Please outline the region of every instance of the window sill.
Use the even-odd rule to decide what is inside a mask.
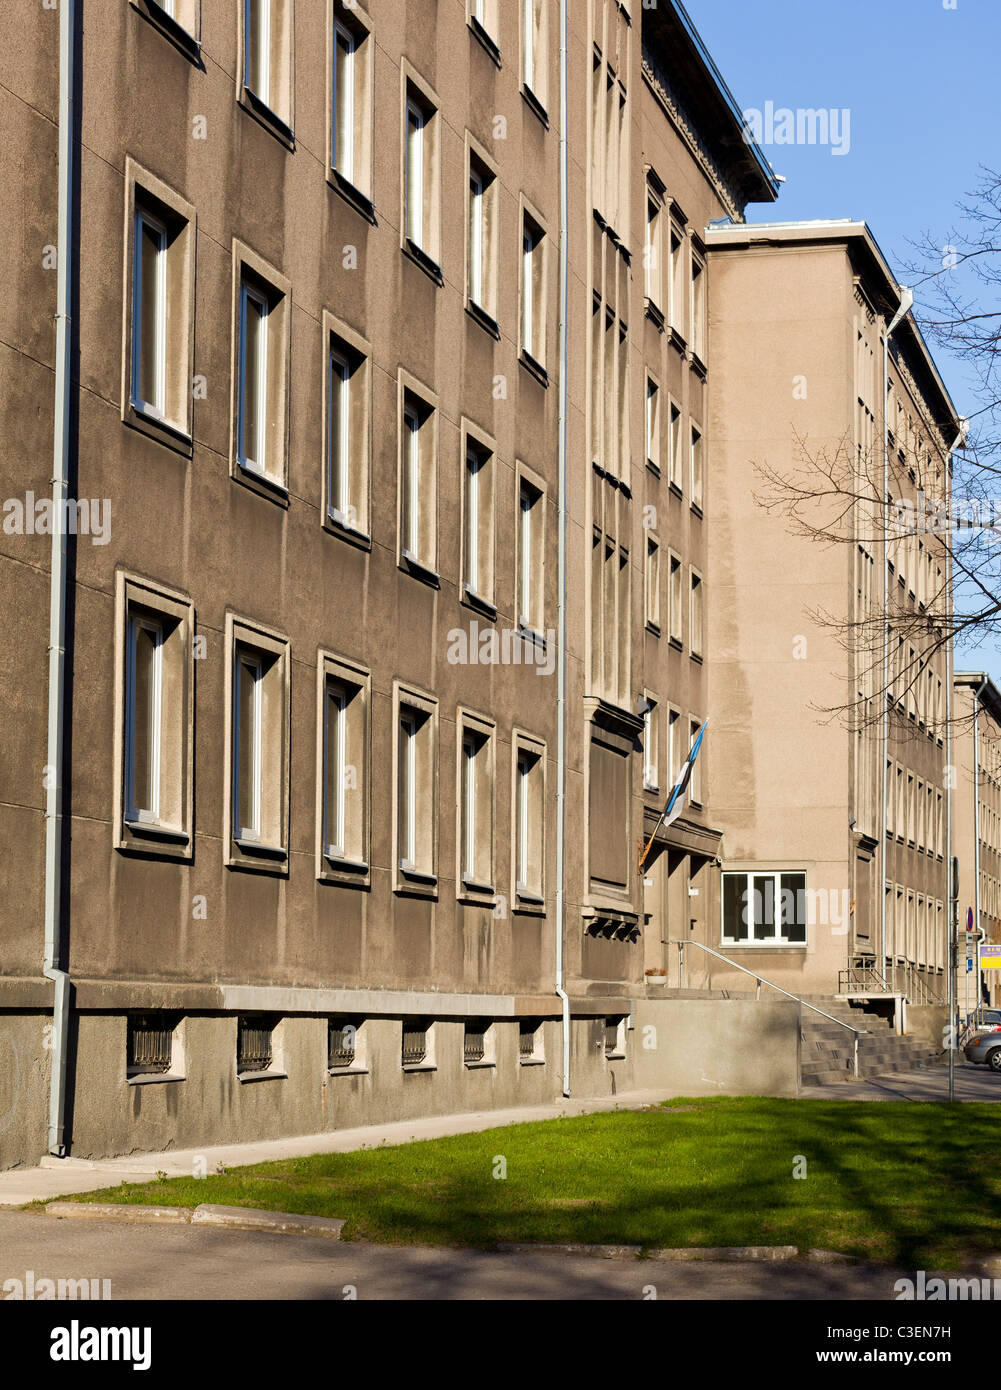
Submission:
[[[668,640],[668,645],[678,652],[683,652],[683,639],[675,634],[671,634]]]
[[[547,654],[547,635],[523,622],[519,621],[517,627],[517,635],[527,644],[531,644],[543,657]]]
[[[683,499],[683,490],[681,484],[673,476],[669,481],[669,491],[679,499]]]
[[[662,335],[666,329],[664,314],[658,305],[648,297],[644,298],[644,307],[645,315],[654,325]]]
[[[262,472],[249,468],[237,458],[233,474],[234,480],[261,496],[285,508],[289,507],[290,499],[287,487],[282,483]]]
[[[366,551],[372,551],[372,540],[370,535],[347,522],[328,512],[322,522],[323,528],[330,534]]]
[[[181,53],[199,66],[203,66],[201,58],[201,45],[199,39],[186,29],[154,0],[131,0],[132,6],[137,12],[163,34]]]
[[[661,629],[660,624],[650,620],[647,620],[645,624],[645,630],[655,637],[660,638],[661,634]]]
[[[438,899],[438,882],[437,875],[423,872],[400,865],[397,872],[397,880],[393,891],[400,895]]]
[[[147,1073],[127,1075],[127,1084],[131,1086],[136,1085],[147,1085],[161,1083],[181,1082],[187,1079],[183,1074],[167,1072],[169,1073]]]
[[[469,316],[495,340],[500,341],[501,335],[499,325],[494,317],[474,300],[467,298],[466,311]]]
[[[401,248],[404,256],[420,268],[432,281],[439,288],[444,285],[444,277],[440,266],[436,260],[413,241],[410,237],[406,237]]]
[[[341,1076],[361,1076],[370,1074],[370,1069],[365,1066],[349,1066],[347,1067],[327,1067],[327,1074],[332,1077]]]
[[[188,831],[181,828],[123,819],[115,847],[118,851],[128,854],[151,856],[183,862],[190,862],[192,855],[192,838]]]
[[[350,180],[335,168],[329,168],[327,175],[328,185],[343,198],[348,205],[373,225],[376,224],[375,206],[373,200]]]
[[[498,69],[502,67],[500,49],[495,40],[475,17],[471,16],[468,21],[468,27],[488,56]]]
[[[778,950],[792,952],[805,952],[807,948],[807,942],[796,943],[784,941],[763,941],[743,942],[721,941],[721,948],[745,951],[750,950],[763,950],[774,951]]]
[[[464,606],[469,608],[488,617],[492,620],[496,620],[498,613],[496,605],[486,598],[478,594],[467,585],[464,585],[460,603]]]
[[[695,514],[701,521],[704,517],[703,509],[702,505],[694,501],[690,502],[690,511]]]
[[[163,417],[156,416],[143,409],[134,402],[130,401],[123,414],[123,420],[126,425],[188,459],[193,456],[193,442],[191,434],[183,427]]]
[[[529,1058],[523,1059],[519,1058],[519,1065],[522,1067],[532,1067],[545,1066],[545,1058]]]
[[[547,914],[545,901],[543,897],[528,893],[524,894],[516,892],[511,910],[514,914],[544,918]]]
[[[288,1074],[283,1070],[278,1070],[272,1071],[267,1071],[237,1073],[237,1078],[239,1082],[244,1083],[283,1079],[288,1079]]]
[[[484,1060],[476,1062],[468,1062],[464,1061],[464,1070],[496,1070],[497,1064],[495,1061],[490,1061]]]
[[[701,666],[704,661],[704,654],[693,650],[690,653],[690,659]]]
[[[528,85],[523,82],[521,86],[521,94],[523,99],[540,122],[546,131],[550,129],[550,121],[548,112],[545,106]]]
[[[549,383],[549,375],[545,368],[526,349],[522,348],[519,357],[520,363],[544,388],[548,389]]]
[[[654,460],[647,458],[646,463],[646,467],[653,475],[659,479],[662,475],[660,466]]]
[[[288,849],[262,842],[233,837],[231,844],[231,850],[226,861],[227,867],[262,873],[288,874]]]
[[[343,859],[321,852],[319,868],[317,874],[317,881],[360,889],[367,889],[371,887],[371,867],[366,861]]]
[[[437,1067],[435,1063],[422,1063],[418,1064],[402,1064],[402,1071],[409,1074],[433,1072],[437,1071]]]
[[[690,355],[690,364],[692,368],[703,381],[707,378],[708,370],[707,365],[701,356],[692,348]]]
[[[676,326],[671,325],[667,328],[670,344],[684,357],[687,353],[687,341],[683,335]]]
[[[134,835],[147,835],[153,838],[176,843],[187,844],[190,838],[187,832],[179,827],[166,826],[156,822],[150,822],[126,819],[124,823],[126,829]]]
[[[295,149],[295,140],[293,128],[279,115],[275,112],[248,87],[244,84],[241,89],[239,104],[260,124],[293,153]]]
[[[401,552],[399,568],[414,577],[440,590],[441,585],[440,576],[434,569],[420,560],[405,548]]]

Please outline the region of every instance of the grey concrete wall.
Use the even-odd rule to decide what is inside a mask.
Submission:
[[[906,1011],[906,1034],[927,1043],[937,1051],[944,1049],[945,1044],[944,1030],[948,1022],[948,1007],[944,1005],[918,1005],[908,1004]]]
[[[734,1094],[797,1096],[799,1089],[799,1006],[792,1001],[761,1002],[734,1000],[636,1000],[633,1051],[635,1084],[641,1088],[667,1088],[689,1095]]]
[[[51,1030],[51,1017],[43,1014],[14,1015],[0,1013],[0,1169],[36,1164],[47,1145],[47,1115],[51,1052],[46,1046]]]

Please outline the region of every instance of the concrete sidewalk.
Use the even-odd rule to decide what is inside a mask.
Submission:
[[[277,1160],[326,1153],[340,1153],[487,1130],[501,1126],[625,1109],[638,1109],[670,1099],[674,1092],[637,1090],[607,1097],[560,1101],[533,1106],[423,1118],[273,1140],[152,1153],[92,1161],[74,1158],[43,1157],[39,1167],[0,1172],[0,1207],[15,1207],[36,1200],[50,1200],[69,1194],[116,1186],[123,1182],[144,1183],[164,1172],[169,1176],[186,1176]]]

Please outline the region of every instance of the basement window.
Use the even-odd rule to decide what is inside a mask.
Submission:
[[[284,1076],[278,1033],[279,1024],[277,1019],[269,1015],[250,1015],[238,1017],[237,1058],[237,1073],[240,1080],[252,1080]]]
[[[147,1013],[130,1015],[127,1021],[127,1076],[130,1081],[140,1079],[165,1079],[172,1070],[174,1047],[175,1016],[162,1012]]]
[[[408,1019],[403,1022],[401,1059],[404,1070],[431,1070],[435,1068],[433,1041],[433,1023],[426,1019]]]

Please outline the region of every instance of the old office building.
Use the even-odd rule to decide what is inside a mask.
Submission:
[[[714,757],[710,763],[710,805],[723,834],[722,913],[710,944],[797,994],[854,994],[931,1005],[945,994],[947,650],[938,645],[951,582],[940,536],[908,522],[922,493],[947,504],[959,420],[933,363],[887,265],[865,223],[835,222],[719,227],[708,232],[714,367],[709,437],[714,465],[709,505]],[[883,340],[891,328],[883,458]],[[711,975],[720,986],[740,986],[739,972],[720,964]],[[880,515],[884,462],[892,508]],[[795,518],[825,535],[806,535],[789,513],[795,503]]]
[[[955,672],[953,679],[953,765],[955,769],[955,809],[954,852],[959,862],[959,891],[960,941],[966,924],[972,925],[971,944],[979,940],[978,927],[986,942],[1001,942],[1001,693],[985,673]],[[972,1009],[980,1002],[999,1003],[998,972],[985,970],[979,987],[976,960],[971,971],[961,959],[957,988],[960,1009]]]
[[[7,210],[0,360],[9,497],[0,538],[0,593],[17,636],[0,667],[6,743],[0,769],[2,972],[0,987],[0,1164],[33,1163],[45,1149],[82,1156],[261,1137],[557,1096],[569,1083],[583,1095],[657,1079],[657,1056],[639,1057],[630,1023],[648,1006],[642,972],[659,964],[680,913],[709,920],[719,825],[707,802],[708,751],[686,813],[658,842],[642,881],[637,854],[709,704],[708,426],[716,365],[709,345],[707,223],[775,196],[775,182],[679,3],[571,5],[565,44],[556,1],[306,0],[233,6],[218,0],[88,0],[86,29],[72,0],[20,8],[0,61]],[[71,498],[75,535],[33,523],[56,475],[55,499]]]

